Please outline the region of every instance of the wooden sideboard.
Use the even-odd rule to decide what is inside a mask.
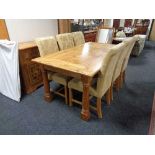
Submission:
[[[135,29],[136,27],[135,34],[142,34],[146,35],[148,28],[148,26],[136,26]]]
[[[22,92],[27,94],[32,92],[37,89],[37,88],[43,84],[42,76],[41,71],[39,65],[34,63],[31,61],[32,59],[40,56],[38,48],[34,42],[27,42],[23,43],[19,43],[19,58],[20,70],[21,84]]]
[[[92,30],[90,31],[84,31],[84,34],[85,42],[95,42],[96,38],[97,30]]]

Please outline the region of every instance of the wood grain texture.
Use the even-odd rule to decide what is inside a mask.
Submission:
[[[81,118],[86,121],[90,119],[90,111],[89,106],[90,108],[89,99],[89,91],[91,83],[92,78],[100,69],[102,65],[104,58],[104,57],[111,47],[116,46],[111,44],[107,44],[95,43],[90,42],[82,45],[55,53],[45,56],[38,58],[33,59],[32,61],[37,63],[40,64],[42,69],[44,82],[44,96],[46,101],[51,101],[52,97],[50,93],[49,87],[49,83],[47,79],[46,71],[58,72],[59,73],[64,74],[71,77],[80,78],[83,84],[83,92],[82,103]],[[72,104],[70,99],[70,105]]]
[[[28,42],[23,42],[19,43],[18,48],[20,49],[18,50],[23,50],[32,48],[37,47],[36,43],[34,41],[30,41]]]
[[[96,38],[97,30],[90,30],[88,31],[84,31],[84,34],[85,42],[95,42]]]
[[[42,74],[44,86],[44,90],[45,94],[44,92],[44,98],[47,102],[51,102],[53,97],[50,91],[50,87],[48,83],[49,83],[48,78],[47,72],[42,65],[41,68]]]
[[[101,67],[105,53],[108,52],[111,47],[115,46],[116,45],[109,44],[105,44],[93,43],[89,42],[79,46],[65,50],[55,53],[39,58],[33,59],[33,61],[43,65],[52,66],[56,68],[60,68],[64,70],[76,73],[83,75],[89,76],[91,77],[97,73]]]
[[[22,92],[28,94],[34,91],[40,86],[44,83],[43,82],[41,71],[39,65],[31,61],[31,59],[38,57],[40,57],[38,48],[34,42],[27,42],[23,43],[19,43],[18,47],[19,49],[19,59],[20,69],[20,73],[22,88]]]
[[[83,104],[82,105],[81,117],[83,120],[87,120],[86,121],[90,119],[90,113],[89,106],[90,108],[89,104],[90,105],[89,101],[90,103],[89,98],[89,91],[91,84],[92,78],[86,76],[82,76],[81,79],[81,80],[83,83],[83,92],[82,99],[82,103],[85,103]]]
[[[70,19],[58,19],[58,32],[59,34],[63,33],[67,33],[71,32],[71,26]]]

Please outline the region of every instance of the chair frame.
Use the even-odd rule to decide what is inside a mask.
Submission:
[[[102,98],[96,97],[96,107],[91,105],[89,105],[89,108],[92,110],[97,112],[98,118],[102,118],[103,117],[102,110]],[[69,90],[69,106],[72,106],[74,102],[75,103],[81,105],[82,105],[82,101],[79,101],[73,98],[72,88],[68,88]],[[112,87],[110,85],[110,87],[107,91],[104,96],[105,96],[107,104],[110,105],[111,99],[111,91]],[[94,96],[90,95],[89,98],[89,100]],[[101,72],[97,73],[100,74],[100,73]]]
[[[102,118],[102,102],[101,102],[103,96],[106,96],[105,97],[108,105],[110,105],[112,96],[112,78],[113,76],[112,74],[111,81],[109,84],[110,85],[109,87],[103,95],[102,97],[98,97],[94,96],[95,97],[97,98],[96,105],[96,107],[95,107],[91,105],[90,104],[90,109],[97,111],[98,117],[98,118]],[[75,88],[70,88],[69,86],[69,106],[72,106],[73,104],[73,102],[78,104],[82,105],[82,102],[79,101],[74,99],[72,93],[72,89],[73,89]],[[99,71],[94,77],[94,78],[97,77],[97,78],[100,77],[101,73],[101,71]],[[107,63],[110,63],[112,62],[112,57],[116,56],[117,54],[115,53],[108,61]],[[107,74],[107,67],[106,70],[104,71],[105,73],[103,74]],[[113,74],[114,74],[115,67],[114,66]],[[89,93],[90,97],[89,99],[93,96],[91,95]],[[107,64],[105,65],[108,66]],[[96,89],[98,89],[97,87]],[[116,62],[117,64],[117,61]]]
[[[65,98],[65,103],[68,104],[68,86],[67,88],[68,84],[68,80],[66,85],[67,86],[63,85],[64,88],[57,89],[59,90],[55,91],[51,88],[51,93],[53,93],[60,96]],[[61,51],[60,50],[60,49],[58,45],[58,43],[55,37],[54,37],[57,44],[58,50],[57,52]],[[52,37],[50,36],[48,37],[40,38],[41,39],[46,39]],[[60,92],[62,89],[64,89],[64,94]],[[53,80],[48,78],[49,81],[55,81]],[[52,72],[47,72],[50,73],[52,74]],[[45,40],[41,40],[39,41],[43,41]],[[61,83],[60,85],[62,85]],[[37,42],[37,39],[36,40]],[[37,46],[38,46],[38,45],[37,44]],[[49,54],[49,53],[48,52],[48,54]],[[59,83],[58,82],[58,84],[59,84]],[[38,38],[38,39],[39,39],[39,38]]]

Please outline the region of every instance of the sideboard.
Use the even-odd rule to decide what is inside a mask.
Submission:
[[[19,58],[20,70],[21,84],[22,92],[28,94],[34,91],[40,86],[44,83],[43,82],[41,72],[39,65],[34,63],[31,61],[32,59],[40,56],[39,53],[39,51],[37,45],[36,46],[35,42],[27,42],[23,43],[19,43]]]
[[[95,42],[96,38],[97,30],[90,30],[88,31],[84,31],[84,37],[86,42]]]

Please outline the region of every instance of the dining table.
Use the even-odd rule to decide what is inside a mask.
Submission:
[[[59,73],[60,73],[67,76],[76,78],[80,79],[83,84],[82,106],[81,114],[81,118],[86,121],[90,119],[91,116],[89,106],[89,91],[91,84],[91,82],[93,78],[100,70],[106,54],[112,47],[117,46],[113,44],[108,44],[92,42],[87,42],[83,44],[78,46],[57,52],[49,54],[45,56],[32,59],[32,61],[40,65],[40,66],[42,73],[44,88],[44,98],[47,102],[51,102],[53,98],[53,94],[50,91],[50,82],[48,79],[48,72]]]

